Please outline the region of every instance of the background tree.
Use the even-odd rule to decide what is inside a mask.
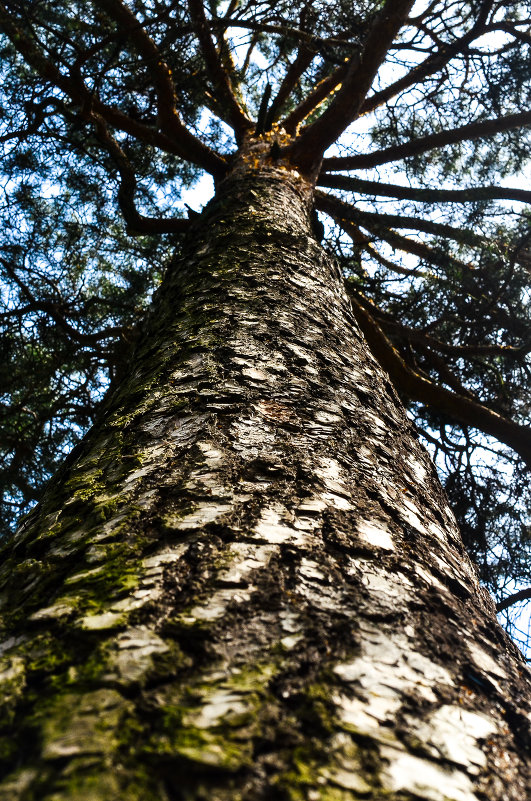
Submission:
[[[526,500],[525,472],[531,460],[527,382],[530,341],[528,306],[529,234],[525,205],[531,195],[512,175],[520,171],[527,156],[529,23],[522,5],[485,2],[283,4],[229,3],[109,3],[3,3],[0,8],[3,33],[4,250],[3,255],[4,474],[6,515],[34,500],[57,461],[93,421],[106,384],[119,384],[144,311],[181,238],[194,222],[194,214],[175,207],[180,193],[206,171],[220,184],[252,142],[265,143],[271,164],[293,165],[318,186],[314,206],[334,224],[325,227],[314,213],[314,231],[341,264],[357,320],[373,352],[411,408],[417,425],[436,454],[468,548],[478,562],[483,580],[502,598],[529,578],[529,528],[522,518]],[[124,223],[113,214],[116,196]]]

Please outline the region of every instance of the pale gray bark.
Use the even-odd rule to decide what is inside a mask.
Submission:
[[[478,584],[431,463],[412,430],[389,381],[369,353],[356,326],[337,268],[313,237],[309,223],[310,190],[297,174],[270,165],[253,172],[251,153],[223,183],[160,289],[128,378],[108,402],[99,422],[5,551],[1,570],[4,635],[0,648],[3,703],[0,743],[2,801],[137,801],[327,800],[525,801],[529,797],[530,679],[523,660],[496,622],[492,601]]]

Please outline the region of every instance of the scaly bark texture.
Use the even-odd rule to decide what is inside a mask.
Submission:
[[[356,325],[336,267],[313,237],[310,225],[311,189],[297,173],[250,151],[224,180],[159,291],[129,376],[108,401],[98,424],[52,484],[44,500],[4,550],[1,567],[3,639],[0,646],[2,801],[254,801],[262,800],[525,801],[529,798],[530,680],[523,659],[496,623],[492,602],[480,588],[428,456],[419,445],[390,383],[370,355]]]

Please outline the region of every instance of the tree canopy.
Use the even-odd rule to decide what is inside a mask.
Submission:
[[[243,140],[265,138],[278,165],[287,160],[316,181],[314,225],[324,247],[334,253],[345,275],[356,317],[376,357],[390,375],[437,462],[464,537],[485,582],[500,601],[531,582],[531,530],[525,512],[529,497],[526,474],[531,463],[529,294],[531,251],[528,204],[531,196],[522,179],[530,144],[529,47],[531,41],[529,3],[488,0],[391,0],[279,1],[61,0],[4,0],[0,5],[2,101],[0,108],[1,176],[1,428],[0,432],[3,530],[38,498],[45,480],[93,421],[106,388],[120,378],[150,299],[194,212],[183,205],[182,194],[205,173],[220,181]]]

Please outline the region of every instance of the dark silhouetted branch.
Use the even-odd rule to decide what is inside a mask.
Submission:
[[[27,301],[27,305],[10,310],[0,316],[4,319],[8,317],[22,317],[30,313],[42,312],[46,314],[61,328],[65,331],[72,340],[82,345],[94,345],[105,339],[118,337],[124,331],[122,326],[110,326],[99,331],[88,334],[81,332],[68,322],[61,310],[59,304],[49,301],[37,299],[26,284],[20,278],[11,264],[5,259],[0,256],[0,262],[10,278],[19,288],[22,294]]]
[[[157,96],[158,119],[161,130],[179,147],[181,156],[204,168],[216,176],[221,176],[225,170],[225,164],[222,158],[192,134],[180,119],[177,109],[177,98],[170,70],[155,43],[141,25],[135,15],[119,0],[96,0],[98,6],[127,32],[136,49],[143,58],[146,67],[152,76]]]
[[[334,216],[339,216],[363,226],[366,225],[372,229],[376,227],[386,229],[393,227],[403,228],[420,231],[468,245],[483,245],[486,239],[467,229],[460,229],[450,225],[416,217],[410,217],[403,215],[379,214],[360,210],[331,195],[316,191],[316,203],[319,209]]]
[[[443,43],[439,51],[428,56],[425,61],[418,65],[405,75],[386,88],[375,93],[366,99],[362,106],[361,113],[366,114],[385,103],[393,97],[412,86],[421,83],[428,77],[440,71],[456,56],[466,52],[470,43],[484,33],[488,16],[494,5],[493,0],[485,0],[479,7],[477,18],[469,31],[452,43]]]
[[[295,58],[288,68],[276,95],[271,103],[266,121],[266,130],[269,130],[272,124],[276,119],[280,112],[284,104],[297,84],[299,80],[311,63],[315,55],[315,51],[304,44],[299,49]]]
[[[425,243],[402,235],[375,220],[366,219],[361,221],[362,227],[374,234],[377,238],[386,242],[394,248],[413,255],[436,266],[446,269],[451,265],[458,268],[462,271],[473,269],[470,265],[460,261],[446,252],[439,251],[431,247]],[[411,272],[415,274],[420,274],[416,271]]]
[[[504,131],[531,125],[531,110],[493,119],[475,122],[453,129],[432,134],[372,153],[343,157],[335,157],[324,159],[322,167],[323,171],[355,169],[368,169],[386,163],[399,160],[423,153],[432,149],[471,140],[490,137]]]
[[[347,69],[340,89],[323,113],[300,134],[289,149],[291,160],[306,171],[312,171],[320,162],[323,153],[357,117],[378,70],[385,58],[394,39],[405,22],[414,0],[388,0],[371,27],[361,50],[349,59]]]
[[[294,135],[299,124],[326,100],[342,82],[348,70],[349,61],[347,59],[344,64],[339,67],[328,76],[321,80],[311,92],[307,94],[303,100],[282,120],[281,125],[289,133]]]
[[[409,276],[424,277],[425,273],[418,268],[406,268],[391,261],[383,256],[376,248],[371,240],[354,222],[345,219],[338,213],[333,212],[328,205],[326,209],[322,207],[317,199],[316,204],[316,208],[326,212],[335,222],[352,240],[356,245],[360,245],[370,256],[387,269],[402,275]]]
[[[205,63],[207,73],[220,105],[225,111],[225,119],[233,127],[238,143],[242,140],[244,133],[252,128],[253,124],[244,112],[234,94],[230,75],[226,71],[220,59],[210,32],[210,26],[205,14],[202,0],[187,0],[191,19],[198,37]]]
[[[134,200],[137,186],[136,177],[132,165],[121,147],[110,133],[103,119],[93,113],[93,119],[98,138],[108,151],[116,165],[120,176],[120,185],[118,193],[118,203],[126,224],[128,233],[132,235],[145,234],[181,233],[187,232],[191,221],[181,218],[162,219],[146,217],[138,212]]]
[[[519,188],[511,188],[494,186],[474,187],[463,189],[428,189],[395,185],[360,179],[352,176],[345,176],[333,173],[322,173],[319,177],[317,182],[319,186],[346,190],[362,194],[431,203],[440,202],[452,202],[461,203],[494,200],[513,200],[531,203],[531,191]]]
[[[94,93],[90,91],[77,75],[73,76],[64,75],[54,63],[46,58],[41,51],[17,26],[3,4],[0,3],[0,26],[16,48],[30,65],[38,72],[40,76],[58,88],[78,107],[80,116],[89,122],[93,111],[114,127],[164,151],[169,152],[196,163],[215,175],[222,174],[226,168],[224,159],[204,145],[185,129],[187,133],[199,147],[192,152],[183,146],[183,142],[134,120],[117,108],[104,104]]]
[[[395,331],[411,341],[442,353],[460,358],[488,356],[499,356],[516,359],[531,351],[531,342],[526,343],[519,347],[493,344],[457,345],[446,343],[422,331],[417,330],[398,321],[390,316],[384,316],[376,312],[379,321],[385,330]]]
[[[260,104],[254,135],[259,136],[264,133],[268,107],[272,89],[271,84],[267,82]]]
[[[286,24],[282,25],[252,20],[237,19],[226,17],[213,17],[210,21],[210,27],[215,28],[222,26],[225,28],[241,28],[263,33],[271,33],[290,38],[312,47],[319,47],[323,45],[347,47],[358,47],[355,43],[351,42],[347,39],[339,37],[321,37],[304,30]]]
[[[453,392],[421,375],[407,365],[403,358],[392,344],[374,318],[359,301],[353,291],[350,292],[354,313],[373,353],[384,369],[388,372],[396,387],[405,393],[411,399],[428,405],[464,425],[478,429],[506,444],[522,457],[527,466],[531,470],[531,430],[526,426],[519,425],[491,410],[477,401]]]
[[[500,612],[519,602],[531,599],[531,588],[528,587],[519,591],[515,592],[496,604],[496,612]]]

